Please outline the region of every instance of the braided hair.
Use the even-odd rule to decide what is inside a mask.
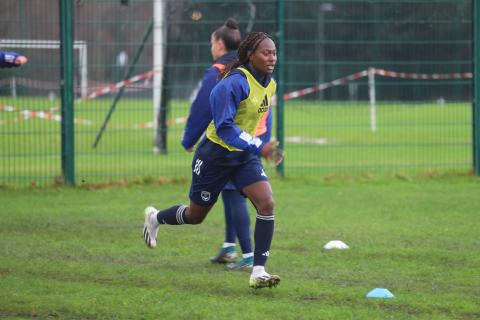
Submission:
[[[267,38],[273,40],[269,34],[262,32],[251,32],[240,44],[238,51],[238,58],[232,63],[227,66],[222,75],[224,76],[230,72],[233,69],[239,66],[247,64],[249,61],[250,57],[255,51],[261,42]]]

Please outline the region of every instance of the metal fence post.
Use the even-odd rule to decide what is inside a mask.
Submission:
[[[284,0],[278,0],[277,15],[278,32],[277,37],[278,37],[277,50],[277,57],[276,78],[278,86],[277,91],[277,99],[276,122],[277,127],[276,129],[276,133],[280,148],[284,149],[284,101],[283,97],[285,89],[285,69],[284,48],[285,36],[284,27],[285,23],[284,19],[285,9],[285,5]],[[285,159],[277,168],[277,173],[281,176],[285,175],[284,167]]]
[[[74,151],[75,147],[74,140],[74,88],[73,84],[74,76],[73,45],[74,32],[73,29],[73,9],[72,0],[59,0],[60,30],[60,38],[61,68],[60,80],[61,98],[61,152],[62,172],[65,184],[71,185],[75,185]]]
[[[479,102],[480,94],[480,65],[479,67],[480,59],[480,45],[479,41],[480,31],[480,21],[477,20],[480,18],[480,4],[476,1],[472,1],[473,8],[472,13],[472,19],[473,31],[472,29],[473,53],[472,61],[473,67],[472,87],[473,95],[472,103],[473,113],[473,117],[472,121],[473,127],[473,158],[474,172],[478,177],[480,174],[480,106]]]

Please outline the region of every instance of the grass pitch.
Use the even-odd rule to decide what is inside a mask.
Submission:
[[[12,319],[327,319],[480,319],[479,237],[480,185],[478,178],[462,176],[424,178],[384,179],[341,176],[331,176],[324,179],[298,177],[272,181],[276,200],[276,230],[267,270],[280,274],[282,281],[277,289],[252,290],[248,286],[248,273],[226,271],[208,260],[223,242],[223,217],[221,203],[217,205],[201,226],[165,226],[160,229],[157,249],[147,249],[142,239],[143,209],[147,204],[162,207],[186,202],[188,185],[183,183],[104,188],[0,189],[1,204],[0,219],[0,318]],[[366,293],[377,287],[387,288],[396,295],[395,299],[366,299]],[[352,248],[344,251],[326,251],[321,248],[329,240],[345,241]]]

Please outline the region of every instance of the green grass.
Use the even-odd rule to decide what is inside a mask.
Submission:
[[[141,236],[143,207],[150,204],[162,207],[186,202],[188,185],[183,183],[92,189],[80,188],[0,189],[2,207],[0,214],[0,317],[10,319],[38,318],[83,319],[389,319],[480,319],[479,237],[480,181],[475,177],[455,176],[426,178],[380,179],[357,176],[331,176],[325,179],[299,177],[272,181],[276,200],[276,231],[267,269],[283,277],[280,286],[274,289],[252,290],[248,288],[248,273],[229,272],[207,261],[223,241],[223,217],[221,204],[217,205],[201,226],[164,226],[159,233],[159,246],[154,250],[146,249]],[[396,295],[395,299],[366,299],[367,292],[376,287],[387,288]],[[352,248],[344,251],[323,251],[325,242],[336,239],[344,240]]]
[[[335,102],[288,101],[285,106],[285,128],[286,148],[285,171],[289,174],[369,173],[402,173],[413,174],[430,171],[441,172],[466,172],[472,169],[472,124],[471,105],[467,103],[448,103],[443,105],[426,103],[377,103],[377,132],[372,132],[370,128],[370,111],[367,103]],[[75,131],[76,180],[80,183],[84,181],[91,183],[113,180],[130,179],[148,176],[187,177],[192,155],[184,151],[180,144],[184,124],[173,124],[168,128],[168,155],[156,155],[152,153],[152,128],[139,129],[134,126],[153,120],[151,99],[125,99],[120,101],[97,148],[93,150],[92,145],[111,103],[107,98],[77,104],[74,112],[77,118],[91,121],[90,125],[77,124]],[[0,183],[13,185],[50,184],[61,174],[60,151],[60,123],[41,119],[18,120],[20,114],[1,111],[0,119]],[[22,109],[37,110],[49,110],[58,106],[60,102],[37,98],[2,99],[2,103]],[[189,101],[171,101],[168,119],[188,116]]]

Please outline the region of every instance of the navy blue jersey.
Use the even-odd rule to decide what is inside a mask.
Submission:
[[[0,67],[4,68],[15,67],[20,66],[15,63],[16,59],[21,55],[15,52],[1,51],[0,52]]]

